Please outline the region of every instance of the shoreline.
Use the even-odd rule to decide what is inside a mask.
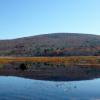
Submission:
[[[88,65],[97,65],[95,64],[99,65],[100,63],[100,56],[69,56],[65,57],[0,57],[0,64],[4,63],[2,64],[6,63],[13,62],[44,62],[53,63],[57,63],[72,64],[77,64],[80,65],[78,64],[83,65],[81,64],[85,65],[87,64]]]
[[[70,57],[0,57],[0,75],[7,76],[16,76],[29,78],[33,79],[48,80],[67,80],[65,81],[72,80],[76,80],[91,79],[100,77],[100,56],[72,56]],[[24,64],[25,69],[21,69],[21,64]]]

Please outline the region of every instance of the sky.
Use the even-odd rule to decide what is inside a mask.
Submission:
[[[39,34],[44,34],[51,33],[62,32],[81,33],[95,34],[100,35],[100,0],[0,0],[0,39],[9,39],[22,37],[38,35]]]

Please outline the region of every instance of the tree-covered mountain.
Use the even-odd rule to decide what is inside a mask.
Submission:
[[[85,34],[73,33],[54,33],[50,34],[46,34],[34,36],[27,37],[15,39],[9,40],[0,40],[0,56],[85,56],[100,55],[100,36],[98,35]]]

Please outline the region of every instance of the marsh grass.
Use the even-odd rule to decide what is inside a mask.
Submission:
[[[74,64],[79,65],[100,65],[100,56],[71,56],[67,57],[1,57],[0,60],[1,67],[3,63],[4,64],[5,64],[13,62],[30,62],[40,64],[38,63],[42,63],[49,64],[47,63],[58,64],[62,64],[60,63],[67,65],[71,65],[69,64],[74,65],[72,64],[76,65]]]

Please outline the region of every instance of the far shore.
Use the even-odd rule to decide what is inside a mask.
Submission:
[[[3,57],[2,55],[0,58],[0,64],[3,64],[11,62],[41,62],[56,63],[63,63],[69,65],[70,64],[85,65],[95,65],[99,66],[100,64],[100,56],[74,56],[60,57],[20,57],[6,56]]]

